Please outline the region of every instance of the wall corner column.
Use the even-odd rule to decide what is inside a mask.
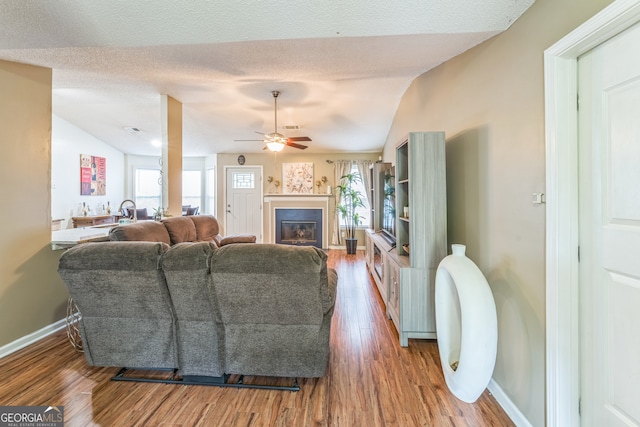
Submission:
[[[171,216],[181,216],[182,212],[182,104],[170,96],[161,94],[162,151],[162,208],[168,212]]]

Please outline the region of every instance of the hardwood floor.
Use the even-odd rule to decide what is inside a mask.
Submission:
[[[464,403],[450,395],[440,369],[437,342],[429,340],[410,340],[408,348],[400,348],[397,333],[385,315],[383,303],[366,269],[363,253],[347,256],[344,251],[330,250],[329,264],[337,269],[339,277],[338,291],[332,327],[330,364],[326,376],[319,379],[300,379],[300,392],[121,382],[109,381],[118,372],[117,368],[95,368],[87,366],[83,354],[75,352],[68,342],[64,332],[57,333],[0,360],[0,405],[64,405],[65,426],[374,426],[507,426],[514,425],[487,390],[475,404]]]

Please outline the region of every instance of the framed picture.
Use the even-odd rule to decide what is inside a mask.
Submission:
[[[80,171],[81,195],[98,196],[106,195],[106,158],[81,154],[80,157]]]
[[[282,163],[283,183],[282,194],[312,194],[314,182],[313,179],[313,163]]]

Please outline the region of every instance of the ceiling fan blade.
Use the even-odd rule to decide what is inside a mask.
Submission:
[[[288,138],[278,132],[277,119],[277,98],[281,93],[278,91],[271,91],[274,99],[274,132],[267,134],[257,131],[253,131],[256,133],[264,136],[263,140],[235,140],[233,141],[244,142],[255,141],[283,143],[286,138],[287,143],[284,145],[299,149],[304,149],[309,148],[305,145],[294,143],[302,141],[308,142],[313,141],[308,136],[292,137]],[[267,145],[262,150],[268,150]]]
[[[304,149],[309,148],[305,145],[297,144],[298,143],[291,142],[291,138],[290,138],[286,145],[291,147],[300,149]]]

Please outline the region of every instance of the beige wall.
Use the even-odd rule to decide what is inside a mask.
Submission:
[[[282,163],[310,162],[314,163],[314,181],[320,180],[321,176],[326,176],[328,180],[325,185],[331,185],[335,189],[333,164],[328,164],[326,160],[367,160],[376,161],[381,153],[336,153],[314,154],[288,148],[284,148],[292,152],[273,154],[273,153],[245,154],[245,166],[262,166],[264,175],[263,180],[263,190],[265,194],[282,193],[282,185],[278,189],[273,183],[269,184],[266,179],[269,176],[273,176],[274,180],[278,180],[282,183]],[[237,159],[240,153],[235,154],[218,154],[217,159],[217,170],[218,218],[224,229],[224,203],[225,185],[224,180],[225,166],[238,166]],[[331,197],[329,205],[330,214],[329,219],[329,240],[333,226],[335,210],[335,200]],[[364,246],[364,232],[357,232],[360,246]],[[263,226],[265,233],[269,231],[266,222]],[[321,187],[320,193],[324,193],[327,189]],[[314,187],[314,193],[318,188]]]
[[[67,294],[66,289],[56,272],[59,253],[50,249],[51,232],[50,227],[51,126],[52,116],[51,86],[52,74],[50,69],[0,61],[0,141],[3,149],[0,158],[0,181],[2,208],[0,212],[0,301],[0,347],[63,318]]]
[[[475,261],[488,279],[497,304],[499,327],[498,356],[493,378],[534,427],[544,425],[545,407],[545,262],[545,207],[532,205],[532,193],[545,191],[543,60],[543,51],[608,4],[610,0],[537,0],[531,8],[507,31],[426,73],[415,80],[402,98],[384,152],[384,159],[392,160],[394,144],[407,131],[442,130],[447,134],[447,167],[449,243],[462,243],[468,245],[468,256]]]

